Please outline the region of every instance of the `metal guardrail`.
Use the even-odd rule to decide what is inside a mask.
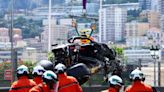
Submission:
[[[83,87],[83,92],[99,92],[103,90],[107,89],[107,87]],[[0,92],[8,92],[10,88],[11,87],[0,87]]]
[[[10,88],[11,87],[0,87],[0,92],[8,92]]]
[[[103,90],[107,89],[109,87],[103,86],[101,87],[83,87],[83,92],[101,92]]]
[[[155,88],[157,92],[164,92],[164,87],[153,87]]]
[[[104,90],[108,88],[105,86],[101,87],[83,87],[83,92],[102,92],[100,91]],[[0,92],[8,92],[10,88],[11,87],[0,87]],[[155,88],[157,91],[158,92],[164,92],[164,87],[155,87]],[[122,90],[121,92],[123,92]]]

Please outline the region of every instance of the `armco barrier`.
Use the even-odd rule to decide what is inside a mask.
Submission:
[[[159,92],[164,92],[164,87],[155,87],[156,91]]]
[[[100,92],[102,90],[106,89],[108,87],[83,87],[83,92]],[[10,87],[0,87],[0,92],[8,92]]]
[[[105,89],[107,89],[107,87],[83,87],[83,92],[100,92]],[[8,92],[10,87],[0,87],[0,92]],[[155,87],[157,91],[158,92],[164,92],[164,87]],[[122,92],[123,92],[123,91],[122,90]]]
[[[101,92],[103,90],[107,89],[107,87],[83,87],[83,91],[86,92]],[[153,87],[155,88],[157,92],[164,92],[164,87]],[[119,92],[125,92],[123,90]]]
[[[0,87],[0,92],[8,92],[10,88],[11,87]]]
[[[107,87],[103,86],[101,87],[83,87],[83,92],[101,92],[103,90],[107,89]]]

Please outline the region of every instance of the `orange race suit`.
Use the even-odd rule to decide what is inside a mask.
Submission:
[[[83,92],[81,87],[80,86],[78,82],[75,78],[71,76],[67,76],[67,74],[65,73],[61,73],[63,74],[58,74],[59,83],[58,92]]]
[[[100,92],[120,92],[115,89],[116,88],[111,87],[106,90]]]
[[[41,76],[37,76],[33,78],[33,80],[37,85],[41,83],[42,83],[42,77]]]
[[[56,89],[57,86],[55,84],[55,88],[52,90],[51,88],[50,90],[46,83],[42,82],[44,83],[41,83],[37,85],[31,89],[30,90],[29,92],[58,92],[56,91],[57,87]]]
[[[18,77],[20,78],[12,84],[10,89],[9,92],[29,92],[30,89],[36,85],[36,83],[32,80],[28,79],[28,77],[26,76],[20,76],[22,77]]]
[[[125,92],[153,92],[153,90],[151,86],[145,84],[141,81],[135,81],[133,84],[125,89]]]

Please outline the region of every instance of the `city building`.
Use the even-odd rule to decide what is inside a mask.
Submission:
[[[46,60],[48,60],[48,56],[47,52],[37,52],[37,58],[36,56],[37,60],[37,61]]]
[[[138,0],[139,4],[139,7],[143,10],[150,10],[151,8],[151,0]]]
[[[13,19],[16,19],[20,17],[25,17],[26,16],[24,12],[19,12],[21,13],[16,12],[18,13],[14,13]],[[11,18],[11,14],[10,13],[6,13],[8,14],[5,14],[4,18],[5,20],[9,20]]]
[[[52,14],[51,12],[52,17],[57,18],[69,17],[69,15],[77,15],[79,16],[83,14],[83,7],[80,3],[80,5],[58,5],[52,6],[52,10],[51,8]],[[48,9],[49,10],[47,6],[43,7],[39,7],[35,9],[33,9],[31,15],[33,16],[30,16],[31,18],[36,20],[41,19],[46,19],[48,16],[48,11],[49,13]],[[87,3],[86,9],[87,13],[87,15],[98,15],[99,4],[95,3]]]
[[[27,43],[25,41],[21,40],[17,41],[15,46],[13,47],[16,48],[22,48],[27,47]],[[39,48],[38,47],[38,49],[39,49]]]
[[[164,32],[164,0],[159,0],[159,7],[160,15],[161,19],[160,17],[160,21],[161,25],[160,23],[161,27],[161,31]]]
[[[86,8],[88,16],[89,15],[98,15],[99,5],[98,3],[87,3]]]
[[[10,32],[9,34],[9,29],[7,28],[0,28],[0,42],[10,42],[10,34],[9,36]],[[19,39],[21,40],[22,38],[22,33],[21,29],[15,28],[13,30],[13,40],[15,41]]]
[[[99,15],[99,41],[102,42],[106,42],[110,41],[115,42],[120,42],[124,40],[125,36],[125,28],[124,30],[125,23],[127,19],[127,10],[123,8],[110,6],[105,8],[104,8],[100,10]]]
[[[13,31],[13,36],[16,34],[20,36],[22,36],[22,30],[18,28],[14,28]]]
[[[35,9],[33,9],[32,14],[32,18],[34,19],[41,20],[39,19],[44,19],[48,18],[48,13],[49,13],[48,9],[49,11],[48,7],[39,7]],[[64,16],[68,16],[69,13],[67,13],[71,10],[70,9],[66,9],[66,5],[65,7],[63,6],[53,6],[51,11],[52,11],[51,15],[53,16],[51,17],[59,17]]]
[[[161,59],[164,63],[164,47],[162,45],[161,54]]]
[[[24,42],[26,42],[26,47],[31,47],[36,48],[37,51],[43,51],[42,48],[43,48],[43,44],[41,42],[39,37],[34,37],[36,38],[31,38],[23,39]]]
[[[5,61],[10,61],[11,59],[11,53],[10,49],[6,50],[2,49],[4,50],[0,50],[0,62]],[[17,59],[22,58],[22,52],[21,51],[17,51]]]
[[[146,11],[142,11],[140,14],[140,17],[143,19],[148,19],[148,23],[150,24],[150,28],[153,27],[160,28],[160,16],[159,12],[148,10],[144,10]]]
[[[25,48],[22,54],[22,60],[25,61],[31,61],[33,63],[37,62],[37,50],[34,48],[29,47]]]
[[[82,2],[82,0],[65,0],[65,3],[77,3],[77,4]]]
[[[149,29],[149,23],[143,23],[137,22],[133,21],[135,22],[126,23],[125,25],[126,35],[126,39],[128,37],[132,37],[130,36],[134,37],[138,36],[142,36],[146,35],[146,34]]]
[[[109,7],[110,6],[123,8],[127,10],[138,10],[139,8],[139,3],[124,3],[120,4],[104,4],[103,7],[106,8],[104,7]]]
[[[146,36],[147,32],[149,29],[149,23],[145,23],[133,22],[129,22],[131,23],[127,23],[125,24],[126,38],[126,45],[129,47],[140,47],[147,46],[148,42],[148,38]]]
[[[61,20],[63,19],[59,20],[53,19],[51,24],[51,32],[50,36],[51,40],[51,45],[56,44],[60,44],[67,43],[68,32],[71,30],[72,30],[71,23],[72,25],[72,20],[70,19],[65,19]],[[41,43],[45,44],[43,46],[43,50],[45,51],[49,50],[47,49],[48,47],[48,35],[49,37],[48,30],[48,20],[43,20],[44,30],[41,34]]]
[[[43,1],[42,3],[43,0],[32,0],[32,2],[37,4],[38,7],[43,5]]]
[[[160,42],[161,46],[164,45],[164,32],[161,32],[160,35],[161,35]],[[164,47],[163,46],[163,48],[164,48]]]
[[[155,11],[159,13],[159,7],[160,9],[159,3],[160,5],[159,0],[151,0],[151,10],[154,11]]]
[[[164,42],[161,41],[163,41],[162,37],[163,39],[163,32],[161,32],[159,28],[151,28],[147,31],[147,35],[148,39],[152,42],[148,44],[154,45],[153,44],[159,45]]]
[[[10,50],[11,48],[11,42],[0,42],[0,50]]]
[[[125,49],[124,51],[124,55],[127,59],[128,63],[131,63],[138,64],[139,59],[141,59],[143,63],[144,62],[147,63],[152,61],[152,57],[150,53],[150,49]]]
[[[161,15],[164,15],[164,0],[158,0],[159,4],[159,10]]]
[[[9,42],[10,41],[9,34],[9,30],[6,28],[0,28],[0,42]]]
[[[160,21],[161,31],[164,32],[164,14],[162,15],[163,14],[161,14],[160,18],[161,16]]]
[[[140,36],[136,37],[129,37],[126,39],[126,43],[127,47],[145,47],[149,45],[148,40],[149,39],[145,36]]]

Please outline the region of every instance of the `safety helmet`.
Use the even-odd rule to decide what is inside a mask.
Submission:
[[[17,75],[29,74],[29,71],[27,66],[23,65],[22,65],[18,67],[17,70]]]
[[[60,63],[55,66],[55,71],[57,74],[64,73],[66,70],[66,66],[64,64]]]
[[[145,80],[145,76],[144,75],[139,69],[136,69],[132,71],[129,77],[130,77],[130,80],[140,80],[144,81]]]
[[[42,76],[45,71],[45,70],[42,66],[38,65],[34,67],[33,70],[32,74],[35,75]]]
[[[49,70],[45,72],[44,73],[42,76],[44,82],[51,81],[56,83],[57,81],[57,75],[52,71]]]
[[[47,60],[42,60],[36,65],[38,65],[42,66],[45,70],[49,70],[53,71],[53,63],[51,61]]]
[[[119,76],[115,75],[114,75],[110,77],[109,80],[108,79],[110,86],[112,84],[113,85],[117,85],[122,86],[123,85],[123,81],[122,80]]]

